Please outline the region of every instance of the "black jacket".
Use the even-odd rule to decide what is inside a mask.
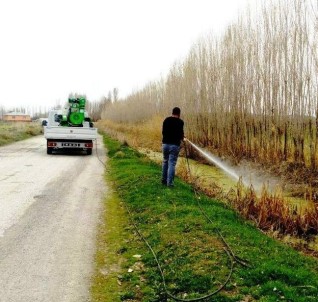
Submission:
[[[184,130],[183,132],[184,122],[179,118],[170,116],[165,119],[163,123],[162,129],[162,133],[163,137],[162,142],[164,144],[171,144],[179,146],[184,137]]]

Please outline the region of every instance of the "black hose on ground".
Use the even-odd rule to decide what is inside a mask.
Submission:
[[[167,287],[163,270],[158,259],[156,254],[151,246],[147,240],[142,234],[134,220],[133,215],[130,210],[128,206],[124,202],[124,205],[129,215],[129,218],[136,232],[140,238],[146,245],[152,254],[158,268],[161,277],[164,290],[165,294],[165,300],[169,298],[175,301],[184,302],[194,302],[203,301],[215,295],[225,288],[232,276],[234,269],[235,263],[238,263],[249,268],[249,264],[244,260],[235,255],[231,248],[222,235],[219,229],[215,228],[216,231],[224,245],[224,250],[231,263],[230,270],[226,279],[220,287],[214,291],[203,296],[198,298],[188,299],[184,299],[177,297],[170,293]],[[213,222],[204,211],[199,201],[199,197],[198,192],[194,185],[193,187],[194,191],[198,204],[200,211],[206,218],[211,224]],[[186,144],[184,144],[189,175],[191,180],[192,180],[189,161],[187,148]],[[100,158],[98,154],[97,147],[97,139],[96,141],[96,152],[98,160],[105,166],[107,165],[103,162]],[[137,184],[140,180],[138,178]]]

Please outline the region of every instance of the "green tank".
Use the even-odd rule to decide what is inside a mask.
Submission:
[[[69,107],[66,114],[60,115],[59,116],[59,122],[61,126],[76,127],[81,127],[83,126],[83,122],[86,121],[90,122],[89,118],[85,117],[85,110],[86,100],[83,96],[78,98],[70,98],[68,99]]]
[[[69,106],[69,108],[68,119],[71,124],[77,126],[82,125],[85,119],[84,112],[85,114],[85,108],[86,100],[83,98],[79,98],[73,99],[71,98],[68,100],[70,108]]]

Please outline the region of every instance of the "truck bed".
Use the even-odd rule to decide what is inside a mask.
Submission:
[[[97,128],[79,127],[71,127],[51,126],[48,126],[44,127],[44,137],[47,139],[66,139],[75,140],[95,140],[97,137]]]

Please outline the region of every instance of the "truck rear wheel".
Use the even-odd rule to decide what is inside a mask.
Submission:
[[[53,148],[49,147],[47,147],[47,154],[52,154]]]
[[[86,150],[87,154],[87,155],[91,155],[92,153],[92,149],[88,149]]]

